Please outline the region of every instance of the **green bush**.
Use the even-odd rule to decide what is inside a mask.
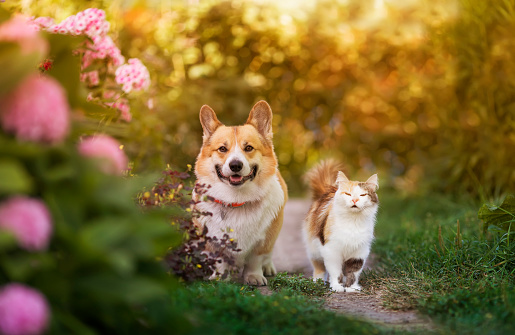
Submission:
[[[31,198],[41,200],[50,213],[52,234],[49,245],[27,250],[17,232],[22,232],[26,237],[38,233],[29,226],[38,222],[25,220],[27,227],[20,227],[20,222],[0,216],[0,284],[21,283],[40,291],[48,301],[51,317],[48,331],[55,334],[154,333],[161,334],[169,330],[171,325],[188,323],[178,313],[170,314],[169,294],[177,288],[177,281],[168,275],[162,260],[169,248],[180,242],[180,236],[169,223],[169,216],[183,211],[177,208],[164,208],[144,211],[135,204],[136,193],[152,181],[154,177],[125,177],[101,172],[101,162],[80,154],[78,148],[78,136],[86,132],[80,119],[73,124],[71,134],[50,144],[39,140],[18,138],[19,133],[7,128],[8,114],[12,119],[13,113],[3,103],[0,108],[0,207],[15,197]],[[90,113],[99,119],[111,111],[86,103],[84,89],[79,83],[78,58],[71,54],[77,39],[63,36],[40,37],[49,42],[55,65],[51,71],[61,84],[53,83],[66,88],[66,92],[62,94],[72,107],[70,112],[66,106],[66,113]],[[2,79],[1,100],[8,98],[28,74],[39,79],[37,72],[40,58],[27,59],[16,42],[1,41],[0,46],[0,61],[29,62],[28,68],[11,66]],[[62,102],[53,96],[47,102],[39,92],[26,92],[38,97],[23,102],[24,109],[17,105],[18,121],[23,120],[25,129],[31,124],[35,132],[55,121],[57,109],[63,110]],[[21,110],[37,110],[40,124],[31,123],[31,115],[20,116]],[[0,7],[0,24],[10,16]],[[105,129],[105,124],[96,121],[97,130]],[[25,207],[22,215],[31,215],[31,208]],[[157,317],[168,313],[167,318],[157,322]],[[32,108],[27,108],[27,103],[33,103]]]

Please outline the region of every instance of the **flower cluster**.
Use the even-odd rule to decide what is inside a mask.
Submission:
[[[98,135],[90,137],[83,140],[79,143],[78,149],[81,154],[86,157],[90,157],[98,160],[100,169],[107,174],[120,174],[127,169],[128,160],[121,148],[120,143],[111,137],[104,135]]]
[[[49,307],[45,298],[40,292],[21,284],[15,283],[4,286],[0,291],[0,333],[7,335],[35,335],[42,334],[47,328],[49,321]]]
[[[43,250],[47,248],[52,230],[52,226],[50,214],[46,206],[41,200],[18,196],[9,199],[0,205],[0,229],[9,231],[13,233],[18,241],[21,247],[30,251],[34,251]]]
[[[33,25],[27,24],[28,18],[22,15],[16,15],[2,24],[0,27],[0,41],[14,42],[18,44],[23,54],[28,54],[34,52],[38,52],[43,55],[48,51],[48,44],[46,40],[41,37],[37,30]]]
[[[128,59],[128,64],[123,65],[118,68],[115,73],[116,76],[115,79],[118,84],[122,85],[122,89],[125,93],[129,93],[132,90],[138,90],[147,89],[150,84],[150,78],[149,73],[146,67],[142,64],[140,60],[135,58]]]
[[[0,99],[4,112],[0,114],[0,118],[4,131],[15,134],[17,138],[26,141],[55,143],[64,141],[69,131],[70,124],[69,109],[66,93],[59,83],[53,78],[37,74],[32,74],[22,81],[22,83],[9,94]]]
[[[103,82],[100,78],[108,80],[113,76],[115,82],[120,85],[124,93],[147,89],[150,84],[149,72],[139,59],[130,59],[126,65],[125,60],[119,49],[108,35],[110,24],[106,21],[105,11],[94,8],[90,8],[67,18],[59,24],[55,24],[52,18],[44,17],[34,18],[32,22],[37,28],[51,33],[77,36],[82,35],[89,37],[81,51],[82,58],[81,71],[82,69],[81,80],[87,84],[89,88],[99,88]],[[127,99],[119,94],[114,101],[104,101],[104,92],[98,92],[91,95],[90,100],[98,102],[105,106],[120,110],[122,120],[131,121],[130,110]],[[108,62],[104,73],[100,74],[97,66],[99,62]],[[105,91],[111,91],[107,87]]]
[[[53,18],[43,17],[35,18],[34,23],[38,26],[45,29],[47,31],[53,33],[77,35],[85,34],[87,36],[92,38],[96,36],[105,36],[109,30],[110,24],[105,19],[105,12],[102,10],[94,8],[90,8],[78,13],[67,18],[59,24],[55,24]]]

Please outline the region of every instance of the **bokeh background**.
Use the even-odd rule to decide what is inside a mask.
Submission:
[[[169,164],[180,169],[193,163],[201,145],[201,129],[197,114],[204,103],[213,107],[222,122],[233,125],[244,123],[253,104],[262,99],[268,101],[274,112],[274,141],[280,169],[293,196],[300,196],[307,190],[301,178],[307,169],[323,158],[334,157],[344,162],[352,179],[364,178],[379,171],[381,184],[404,193],[446,192],[490,199],[515,191],[515,11],[515,4],[508,0],[422,0],[216,1],[212,0],[86,1],[23,0],[1,3],[32,15],[53,17],[58,22],[70,15],[90,7],[104,8],[111,25],[111,35],[127,58],[139,58],[149,69],[152,81],[151,88],[132,101],[133,122],[116,126],[116,133],[134,163],[134,172],[161,170]]]

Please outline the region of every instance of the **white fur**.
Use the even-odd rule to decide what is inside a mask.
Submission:
[[[342,274],[342,266],[346,260],[353,258],[361,259],[365,262],[369,254],[374,236],[374,229],[376,214],[378,209],[378,205],[372,202],[368,196],[360,196],[366,193],[361,187],[355,186],[349,195],[343,194],[339,189],[335,194],[327,222],[331,222],[330,231],[331,233],[324,246],[318,237],[313,237],[309,238],[307,234],[307,227],[308,223],[306,222],[304,231],[307,244],[307,251],[311,259],[315,259],[323,261],[332,291],[341,292],[346,291],[350,292],[362,290],[358,283],[361,270],[355,272],[356,280],[352,286],[345,288],[340,284],[338,279]],[[358,208],[351,208],[354,204],[354,200]]]
[[[218,203],[203,201],[196,205],[199,210],[209,212],[213,215],[199,218],[199,222],[208,227],[208,235],[222,237],[226,232],[237,241],[237,247],[243,251],[234,254],[237,267],[245,266],[244,273],[244,280],[252,284],[265,285],[266,280],[263,274],[275,274],[275,269],[271,261],[271,255],[253,255],[252,250],[264,241],[267,230],[285,203],[285,196],[278,178],[276,174],[259,187],[254,182],[247,182],[241,186],[235,187],[221,181],[209,184],[213,186],[207,190],[207,195],[226,203],[245,202],[243,206],[230,208]],[[201,184],[206,182],[199,178],[198,182]]]

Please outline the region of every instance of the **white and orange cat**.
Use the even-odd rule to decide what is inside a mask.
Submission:
[[[329,283],[332,290],[338,292],[354,292],[362,290],[358,280],[364,265],[369,254],[374,236],[374,228],[378,206],[378,198],[376,192],[378,188],[378,178],[376,173],[364,182],[350,181],[341,170],[338,164],[330,159],[321,163],[308,172],[307,176],[312,192],[313,201],[304,224],[304,234],[308,255],[314,268],[313,279],[324,278],[327,273]]]

